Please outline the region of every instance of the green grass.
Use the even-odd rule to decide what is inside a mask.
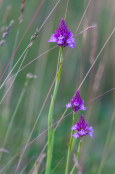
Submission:
[[[2,152],[2,158],[0,162],[0,170],[24,147],[31,132],[53,80],[56,72],[58,55],[59,48],[55,48],[42,56],[24,69],[19,73],[11,89],[0,106],[0,148],[2,148],[13,114],[15,113],[15,117],[12,123],[4,149],[8,150],[11,153],[6,153]],[[73,96],[90,67],[91,52],[94,48],[95,50],[94,60],[115,26],[114,23],[115,14],[113,9],[114,5],[114,1],[93,1],[92,1],[84,18],[78,31],[78,33],[94,23],[98,24],[97,30],[95,28],[89,30],[85,33],[76,37],[76,46],[74,49],[70,49],[64,61],[62,71],[60,83],[57,96],[55,102],[53,118],[54,123],[59,120],[65,110],[65,106]],[[84,148],[82,150],[81,162],[83,170],[83,173],[88,174],[92,173],[97,174],[102,158],[104,159],[103,167],[101,173],[105,174],[109,173],[113,174],[115,170],[114,135],[115,130],[114,125],[115,121],[113,116],[115,99],[114,98],[114,90],[85,105],[87,108],[86,112],[80,111],[75,118],[75,122],[78,121],[80,114],[84,114],[85,118],[94,129],[94,140],[87,136],[85,140],[82,144]],[[115,87],[115,83],[114,79],[115,71],[114,51],[115,45],[115,33],[114,33],[99,57],[93,69],[84,82],[80,89],[81,96],[86,103],[101,94]],[[3,1],[0,10],[0,29],[3,25],[8,26],[11,20],[14,20],[14,25],[10,33],[7,37],[4,44],[0,49],[0,78],[4,71],[12,55],[18,28],[18,19],[20,15],[20,11],[21,1],[7,0],[8,1]],[[39,33],[38,36],[29,50],[23,66],[44,52],[56,45],[55,43],[47,43],[52,33],[54,33],[59,24],[61,18],[65,16],[67,0],[62,0],[57,6]],[[71,135],[72,115],[71,115],[62,120],[55,133],[54,148],[52,158],[51,171],[55,168],[54,174],[64,174],[66,165],[67,152]],[[57,2],[56,0],[45,1],[20,45],[14,57],[13,64],[14,65],[30,42],[30,38],[34,34],[37,27],[39,29]],[[26,149],[20,167],[20,172],[25,168],[24,173],[29,173],[31,170],[42,149],[47,141],[47,132],[46,132],[36,140],[30,147]],[[84,12],[84,9],[88,2],[84,1],[78,1],[74,0],[69,2],[66,18],[66,23],[69,29],[74,33]],[[21,25],[17,43],[18,44],[28,25],[41,1],[26,1],[23,17],[23,21]],[[47,128],[48,118],[48,112],[53,91],[52,89],[30,140],[31,141]],[[16,110],[21,93],[23,89],[27,73],[31,73],[37,76],[37,78],[30,81],[29,82],[21,102]],[[96,80],[96,76],[100,63],[103,59],[104,71],[100,80],[101,81]],[[19,159],[19,155],[16,159],[12,161],[8,167],[8,172],[13,173]],[[3,22],[3,18],[8,5],[11,5],[11,10],[5,25]],[[0,101],[11,82],[10,80],[0,91]],[[108,142],[104,153],[108,156],[103,157],[103,151],[105,146],[110,125],[112,125]],[[46,156],[42,162],[38,172],[40,172],[45,169],[46,163]],[[72,154],[77,152],[78,143],[76,139],[75,145],[72,151]],[[0,84],[0,86],[8,74],[8,70],[7,70]],[[99,81],[99,85],[97,91],[94,90],[94,83],[98,84]],[[19,65],[13,70],[12,75],[18,71]],[[73,161],[71,156],[70,163],[70,170],[73,166]],[[97,32],[97,42],[93,39],[96,33]],[[28,165],[28,161],[34,156],[33,160]],[[66,113],[67,114],[72,111],[70,107]],[[64,48],[64,54],[65,55],[68,48]],[[93,49],[93,41],[97,43]],[[0,41],[2,38],[2,32],[0,32]],[[44,152],[47,153],[47,148]]]

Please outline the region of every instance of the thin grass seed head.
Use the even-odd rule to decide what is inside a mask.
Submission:
[[[26,76],[26,80],[24,86],[25,87],[27,87],[29,80],[34,79],[38,78],[37,77],[37,76],[30,73],[29,72]]]
[[[21,24],[23,20],[23,15],[26,2],[26,0],[22,0],[21,9],[20,7],[21,13],[19,19],[19,24]]]
[[[13,20],[12,20],[9,25],[6,29],[7,30],[3,33],[2,38],[2,40],[0,42],[0,46],[2,46],[4,44],[7,34],[8,36],[13,26],[14,22]]]
[[[62,18],[60,23],[59,26],[55,32],[55,34],[51,35],[51,36],[48,42],[56,42],[57,44],[58,45],[64,47],[68,46],[74,48],[75,46],[75,40],[72,33],[70,32],[72,31],[69,31],[66,24],[64,19]]]
[[[84,108],[84,101],[81,99],[80,95],[79,90],[77,90],[73,98],[71,99],[70,100],[70,104],[69,102],[66,106],[66,108],[72,107],[72,109],[73,109],[76,114],[78,110],[84,110],[85,112],[86,108],[85,106]]]
[[[28,47],[28,48],[32,46],[33,42],[38,36],[38,31],[39,33],[38,29],[39,28],[37,28],[34,34],[34,35],[31,36],[30,43]]]
[[[94,133],[93,127],[88,127],[88,124],[85,120],[83,115],[81,115],[79,122],[76,123],[71,129],[75,131],[76,131],[72,136],[75,138],[81,137],[87,135],[89,135],[92,139],[93,137],[93,131]]]

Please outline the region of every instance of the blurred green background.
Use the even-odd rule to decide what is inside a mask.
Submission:
[[[6,96],[0,106],[0,148],[2,148],[9,125],[16,108],[18,102],[22,93],[23,95],[21,102],[15,114],[15,116],[4,147],[10,153],[1,152],[0,170],[23,148],[28,138],[39,113],[56,73],[57,64],[59,51],[59,47],[56,48],[43,55],[20,72],[17,77],[11,89]],[[98,0],[96,1],[92,0],[77,33],[92,25],[97,25],[97,27],[89,30],[83,34],[76,37],[76,46],[74,49],[70,49],[63,64],[60,84],[58,94],[56,99],[53,118],[55,122],[59,120],[65,109],[65,106],[73,96],[96,57],[99,53],[115,26],[115,0]],[[86,112],[81,111],[76,114],[76,122],[79,118],[80,114],[84,114],[84,115],[90,126],[92,125],[94,129],[94,140],[87,136],[84,140],[82,149],[80,162],[82,166],[82,170],[83,174],[99,173],[99,169],[102,174],[108,173],[115,174],[115,150],[114,146],[115,142],[115,130],[114,126],[115,122],[114,118],[115,112],[114,108],[115,102],[114,90],[85,105],[87,108]],[[23,14],[23,22],[19,25],[20,8],[22,3],[22,0],[0,0],[0,40],[2,39],[3,27],[8,26],[11,20],[14,20],[14,24],[10,33],[6,38],[4,45],[0,47],[0,78],[12,56],[18,30],[19,33],[16,45],[18,44],[31,20],[41,1],[40,0],[26,1],[26,2]],[[115,33],[114,33],[99,57],[87,78],[86,79],[80,89],[80,94],[85,103],[105,92],[115,87]],[[38,56],[56,45],[55,43],[48,43],[51,34],[55,32],[60,22],[61,18],[64,18],[67,4],[67,0],[61,0],[39,32],[38,37],[33,43],[32,47],[29,48],[27,56],[22,67]],[[54,172],[56,174],[63,174],[65,169],[66,160],[72,122],[72,115],[70,115],[61,122],[58,129],[56,130],[52,164],[52,169],[57,165],[60,160],[64,157],[57,168]],[[30,38],[34,34],[37,27],[39,29],[57,2],[57,0],[45,0],[43,4],[31,25],[19,47],[12,61],[12,65],[14,65],[30,42]],[[73,0],[68,3],[67,15],[65,21],[69,29],[74,34],[81,19],[89,0]],[[32,159],[30,163],[28,164],[24,173],[33,173],[32,167],[34,166],[35,162],[41,151],[47,141],[47,131],[35,141],[26,151],[21,162],[20,171],[24,168],[30,159]],[[32,136],[31,141],[35,138],[43,131],[47,128],[47,118],[53,87],[45,105]],[[13,160],[3,173],[13,173],[13,172],[19,159],[19,156]],[[27,73],[32,73],[38,77],[30,80],[25,90],[24,88]],[[76,140],[72,152],[70,168],[73,166],[73,154],[77,152],[78,140]],[[0,98],[2,98],[6,90],[12,82],[10,79],[9,81],[0,91]],[[44,172],[46,157],[42,161],[38,173]],[[1,81],[1,85],[9,71],[9,67]],[[18,64],[12,73],[12,75],[16,73],[19,67]],[[64,55],[65,55],[68,48],[64,48]],[[72,111],[70,107],[67,112],[68,113]],[[6,12],[9,15],[6,17]],[[44,153],[46,154],[46,149]]]

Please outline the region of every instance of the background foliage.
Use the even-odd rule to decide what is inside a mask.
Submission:
[[[21,71],[18,75],[11,89],[0,106],[0,147],[2,147],[8,126],[11,119],[24,86],[26,79],[26,74],[31,73],[37,76],[37,79],[30,80],[15,116],[11,130],[9,134],[5,148],[10,152],[8,153],[2,153],[0,168],[4,167],[14,155],[18,153],[24,146],[29,136],[50,87],[55,76],[56,72],[59,49],[57,46],[56,48],[45,54]],[[79,86],[83,78],[91,66],[91,61],[95,59],[107,39],[115,26],[114,22],[115,16],[115,0],[92,0],[84,19],[81,24],[78,33],[91,25],[97,24],[97,27],[89,30],[85,33],[76,37],[76,46],[74,49],[70,49],[63,64],[62,73],[58,94],[55,105],[54,114],[54,122],[60,119],[61,116],[65,109],[65,106],[73,96],[76,90]],[[83,173],[88,174],[92,173],[97,174],[103,157],[104,160],[102,173],[114,173],[115,169],[115,151],[114,147],[115,139],[114,114],[115,116],[114,107],[115,102],[114,95],[114,91],[110,92],[86,105],[87,111],[76,114],[76,122],[79,118],[80,114],[84,114],[85,118],[94,129],[94,140],[87,136],[84,140],[81,156],[81,162],[83,169]],[[92,70],[80,89],[81,96],[86,103],[94,98],[107,91],[114,88],[115,82],[115,34],[115,32],[106,46]],[[0,13],[0,27],[8,26],[11,20],[14,20],[14,25],[4,44],[0,49],[0,76],[1,76],[9,61],[13,53],[13,49],[17,31],[19,26],[18,21],[20,14],[21,1],[9,0],[5,0],[1,2]],[[30,48],[23,66],[44,52],[56,45],[55,43],[47,43],[52,33],[54,33],[59,24],[62,17],[64,17],[67,3],[67,0],[60,1],[60,2],[40,31],[38,37]],[[61,159],[64,158],[54,173],[57,174],[64,174],[66,159],[72,121],[72,116],[70,115],[62,121],[56,132],[52,165],[52,169],[56,166]],[[41,8],[25,36],[14,57],[13,64],[17,61],[22,53],[29,43],[31,37],[38,26],[38,30],[58,0],[45,0]],[[88,2],[88,0],[73,0],[69,2],[66,19],[66,23],[69,29],[74,34]],[[39,137],[25,152],[20,169],[23,169],[30,159],[34,156],[33,160],[29,164],[26,169],[25,173],[29,173],[47,140],[47,132]],[[17,45],[18,44],[28,25],[41,1],[37,0],[32,1],[28,0],[26,3],[23,16],[23,22],[21,22]],[[47,128],[47,117],[52,91],[51,92],[35,129],[31,139],[32,140]],[[18,161],[19,157],[10,164],[6,173],[12,173]],[[10,80],[0,91],[0,99],[4,94],[5,90],[11,82]],[[10,6],[10,12],[5,22],[4,21],[4,16],[8,7]],[[46,159],[45,157],[40,167],[39,174],[45,167],[45,163]],[[107,139],[108,132],[109,130],[109,138],[106,150],[103,152]],[[76,153],[77,147],[77,140],[72,152]],[[18,69],[18,65],[11,75],[15,74]],[[68,48],[64,48],[64,56],[65,54]],[[3,79],[4,79],[8,73],[7,69]],[[72,156],[71,161],[71,168],[73,163]],[[2,38],[2,31],[1,29],[0,38]],[[71,112],[70,108],[67,113]]]

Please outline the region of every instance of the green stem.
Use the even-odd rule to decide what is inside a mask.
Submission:
[[[44,173],[49,174],[50,172],[52,157],[53,148],[54,138],[54,133],[51,132],[53,132],[51,128],[50,128],[51,127],[52,123],[53,111],[55,100],[56,98],[59,85],[61,73],[62,68],[63,54],[63,47],[61,47],[61,53],[59,63],[59,70],[56,81],[53,93],[51,100],[49,111],[48,118],[48,129],[49,127],[50,129],[48,131],[48,144],[47,157],[46,168],[46,172]]]
[[[4,148],[6,144],[10,131],[12,127],[13,122],[16,115],[16,114],[21,102],[25,92],[25,87],[24,87],[20,95],[15,109],[10,122],[5,136],[4,142],[2,146],[2,148]],[[1,161],[2,156],[2,152],[1,151],[0,159]]]
[[[81,137],[79,144],[77,154],[77,161],[79,158],[80,152],[82,143],[82,139]]]
[[[80,152],[82,144],[82,139],[81,137],[79,144],[77,152],[77,161],[79,158]],[[75,163],[70,173],[70,174],[74,174],[73,173],[76,167],[76,165]]]
[[[73,136],[72,136],[74,132],[72,129],[71,133],[70,144],[69,145],[67,157],[66,167],[65,174],[68,174],[69,172],[69,165],[70,161],[71,151],[73,140]],[[72,127],[74,125],[75,119],[75,113],[73,113],[73,120]]]
[[[9,136],[9,134],[11,130],[14,119],[16,115],[18,109],[22,100],[25,93],[25,91],[29,81],[29,77],[28,79],[27,77],[23,88],[20,95],[16,106],[11,119],[10,123],[9,123],[7,131],[5,137],[2,147],[3,148],[6,146],[7,140]],[[0,161],[2,157],[2,151],[0,155]]]
[[[13,51],[12,52],[12,56],[14,52],[15,51],[18,39],[18,38],[20,31],[20,25],[19,23],[18,27],[15,39],[14,44]],[[9,66],[8,74],[10,71],[11,71],[13,63],[14,58],[13,58]]]

